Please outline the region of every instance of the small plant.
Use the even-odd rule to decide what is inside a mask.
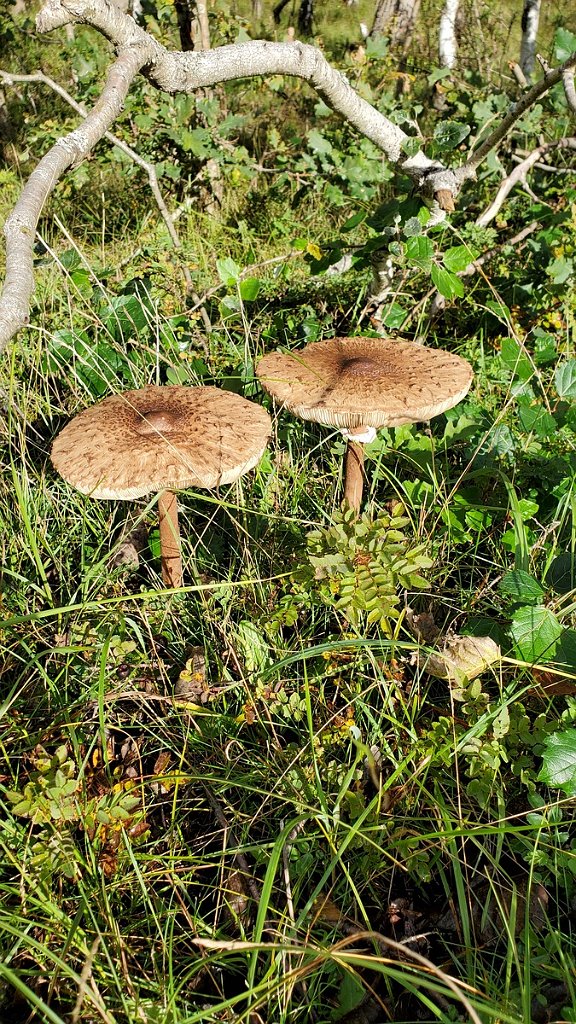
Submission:
[[[367,624],[378,624],[383,632],[390,636],[393,621],[399,618],[400,589],[425,589],[430,585],[420,573],[433,565],[433,560],[425,554],[425,545],[411,543],[403,531],[409,522],[400,503],[394,503],[389,511],[383,511],[373,520],[367,513],[358,518],[352,509],[336,512],[330,526],[311,532],[307,539],[308,558],[322,599],[344,613],[353,626],[359,626],[364,616]]]

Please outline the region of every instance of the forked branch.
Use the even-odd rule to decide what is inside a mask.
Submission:
[[[294,76],[305,79],[328,104],[382,151],[387,160],[413,178],[417,192],[433,205],[433,216],[440,216],[454,208],[454,201],[464,180],[475,177],[476,168],[491,150],[502,140],[521,115],[556,82],[569,80],[569,70],[576,65],[576,52],[559,69],[544,69],[544,78],[532,88],[506,114],[500,126],[481,144],[464,165],[453,170],[428,157],[421,151],[407,158],[403,147],[409,136],[355,92],[344,75],[332,67],[317,48],[300,43],[277,43],[266,41],[251,41],[203,51],[170,52],[108,0],[46,0],[37,17],[37,29],[42,32],[75,23],[87,23],[100,31],[113,45],[118,56],[109,73],[101,96],[80,126],[62,138],[43,157],[29,179],[4,228],[6,240],[6,277],[0,300],[0,353],[19,328],[27,323],[33,286],[33,247],[37,223],[44,204],[62,174],[88,156],[121,111],[127,93],[134,78],[141,71],[156,86],[164,91],[189,93],[225,82],[249,77]]]

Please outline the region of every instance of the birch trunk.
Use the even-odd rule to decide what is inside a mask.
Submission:
[[[520,59],[520,66],[527,79],[530,78],[534,69],[536,53],[537,37],[539,23],[541,0],[524,0],[524,5],[522,17],[522,35]]]
[[[375,37],[381,35],[388,35],[391,48],[406,50],[410,44],[420,6],[420,0],[378,0],[370,36]]]
[[[456,63],[457,53],[456,20],[458,14],[459,0],[445,0],[445,5],[441,16],[439,30],[439,61],[441,67],[455,68]]]

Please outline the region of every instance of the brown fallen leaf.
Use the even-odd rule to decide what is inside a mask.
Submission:
[[[483,673],[502,658],[500,648],[490,637],[463,636],[454,634],[445,638],[443,646],[439,651],[428,654],[416,652],[412,657],[412,662],[432,676],[454,683],[459,683],[465,678],[472,680]]]

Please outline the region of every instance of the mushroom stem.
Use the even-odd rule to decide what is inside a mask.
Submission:
[[[166,586],[173,588],[181,588],[183,581],[183,575],[178,518],[177,496],[174,492],[167,490],[160,493],[158,497],[159,524],[162,577]]]
[[[359,514],[362,499],[364,475],[363,471],[364,463],[364,447],[363,443],[348,439],[345,468],[345,483],[344,498],[350,506]]]

